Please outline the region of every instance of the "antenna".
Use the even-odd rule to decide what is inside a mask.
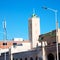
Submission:
[[[35,14],[35,9],[33,7],[33,14]]]
[[[33,12],[32,17],[36,17],[37,15],[35,13],[35,9],[33,9]]]
[[[6,21],[4,19],[3,24],[3,28],[6,29]]]
[[[4,19],[3,23],[4,35],[4,40],[8,39],[7,38],[7,34],[6,27],[6,21]]]

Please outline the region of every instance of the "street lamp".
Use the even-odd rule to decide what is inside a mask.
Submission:
[[[55,17],[56,25],[56,43],[57,55],[57,60],[59,60],[58,49],[58,38],[57,34],[58,30],[58,24],[57,17],[57,13],[58,11],[57,10],[45,7],[41,7],[46,10],[50,10],[55,13]]]

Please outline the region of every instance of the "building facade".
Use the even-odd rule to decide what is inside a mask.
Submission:
[[[39,56],[37,55],[38,54],[36,48],[38,45],[41,45],[38,40],[40,34],[40,18],[39,17],[37,17],[37,15],[33,13],[31,18],[29,18],[29,21],[28,21],[29,25],[28,28],[29,28],[29,40],[24,40],[19,38],[15,38],[13,40],[10,41],[8,40],[8,41],[0,41],[0,56],[2,60],[5,59],[6,60],[7,59],[7,54],[9,58],[9,60],[21,60],[22,59],[22,57],[25,58],[23,56],[29,57],[28,56],[30,57],[30,60],[33,60],[33,56],[34,56],[34,58],[36,58],[36,60],[38,59],[37,57]],[[19,58],[21,56],[21,58]],[[26,60],[27,58],[25,60]],[[21,54],[20,54],[21,53]],[[26,54],[26,55],[25,54]],[[2,57],[3,56],[3,57]],[[19,57],[18,57],[19,56]],[[34,59],[35,60],[35,59]]]
[[[56,60],[57,53],[55,52],[57,51],[56,48],[56,30],[53,31],[45,34],[40,35],[40,19],[37,15],[33,13],[32,17],[30,18],[29,19],[28,23],[29,23],[28,27],[29,31],[29,40],[24,40],[20,38],[14,38],[14,39],[10,41],[11,40],[5,41],[0,41],[0,60]],[[59,28],[57,33],[58,39],[58,49],[59,47],[58,51],[59,59],[60,60],[60,30]]]

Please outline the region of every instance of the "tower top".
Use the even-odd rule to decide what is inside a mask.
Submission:
[[[32,17],[37,17],[37,15],[35,13],[35,9],[33,9],[33,12]]]

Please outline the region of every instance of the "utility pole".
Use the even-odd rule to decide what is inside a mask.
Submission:
[[[58,31],[58,25],[57,14],[58,11],[54,9],[50,8],[48,8],[44,6],[45,7],[41,7],[46,10],[50,10],[55,13],[55,17],[56,25],[56,44],[57,56],[57,60],[59,60],[59,56],[58,47],[58,33],[57,35]]]
[[[4,39],[3,37],[5,48],[6,46],[7,42],[6,44],[7,36],[6,25],[6,21],[4,19],[3,23],[4,35]],[[6,51],[5,54],[4,58],[5,57],[4,59],[6,60]]]

